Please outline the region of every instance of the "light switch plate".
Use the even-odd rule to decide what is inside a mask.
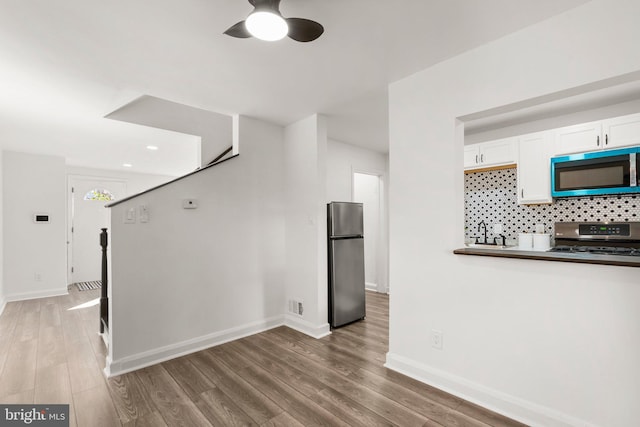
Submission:
[[[134,207],[127,209],[124,213],[124,223],[128,224],[132,224],[136,222],[136,209]]]
[[[149,209],[147,204],[143,204],[139,206],[139,221],[142,223],[147,223],[149,220]]]

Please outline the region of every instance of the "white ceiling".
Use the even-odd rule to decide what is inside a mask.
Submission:
[[[330,138],[383,151],[387,151],[387,84],[443,60],[586,2],[584,0],[282,0],[281,11],[285,17],[304,17],[318,21],[326,27],[324,35],[312,43],[298,43],[288,39],[273,43],[227,37],[221,32],[247,16],[253,8],[244,0],[110,0],[0,0],[0,137],[4,149],[66,156],[69,164],[118,169],[125,162],[133,163],[135,172],[178,174],[188,171],[179,161],[180,152],[192,153],[198,143],[197,137],[103,118],[142,94],[222,114],[242,114],[285,125],[317,112],[328,116]],[[152,153],[143,148],[150,143],[162,149]]]

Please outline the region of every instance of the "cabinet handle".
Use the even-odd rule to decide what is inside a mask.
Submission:
[[[521,198],[524,198],[524,190],[522,187],[521,192]]]
[[[481,163],[485,162],[484,161],[483,156],[484,158],[484,154],[481,154],[480,157]]]
[[[597,146],[600,146],[600,137],[598,134],[597,139]]]
[[[608,145],[608,134],[605,134],[605,145]]]
[[[478,156],[476,153],[475,159],[475,163],[478,164],[479,163],[478,160]]]

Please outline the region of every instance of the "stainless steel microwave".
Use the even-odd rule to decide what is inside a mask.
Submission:
[[[584,153],[551,158],[551,192],[553,197],[564,197],[598,195],[634,193],[640,192],[638,171],[640,170],[640,146],[622,149]]]

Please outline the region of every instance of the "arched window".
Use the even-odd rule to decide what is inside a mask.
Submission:
[[[83,200],[88,201],[111,201],[115,199],[113,195],[108,189],[103,189],[95,188],[86,193]]]

